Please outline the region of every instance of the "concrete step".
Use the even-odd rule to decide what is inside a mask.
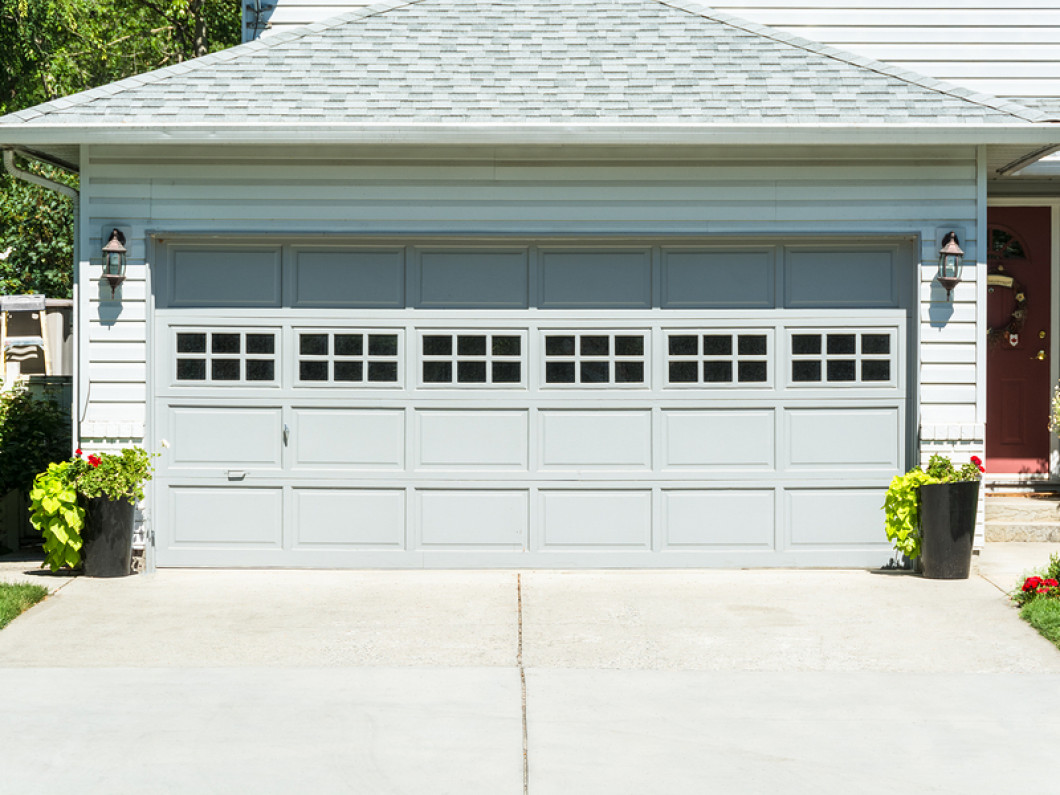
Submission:
[[[1054,496],[1024,496],[988,495],[984,501],[984,532],[986,541],[1053,542],[1060,542],[1060,500]]]

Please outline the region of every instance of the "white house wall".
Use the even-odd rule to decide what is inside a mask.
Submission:
[[[711,8],[972,89],[997,96],[1026,99],[1046,97],[1060,99],[1060,4],[1055,0],[1023,0],[1017,8],[997,5],[996,0],[933,0],[925,4],[899,0],[877,0],[855,5],[846,0],[817,0],[811,4],[787,0],[756,0],[742,3],[708,3]],[[269,25],[260,35],[287,30],[370,4],[339,0],[262,0],[262,19]],[[254,3],[244,3],[244,41],[257,37],[252,27]]]
[[[179,233],[199,235],[330,233],[391,235],[450,234],[725,236],[754,240],[756,236],[901,236],[921,239],[920,333],[920,420],[925,438],[982,444],[982,416],[977,406],[976,283],[978,193],[973,148],[817,151],[748,149],[675,153],[667,160],[627,162],[613,160],[532,162],[494,152],[492,157],[424,155],[411,164],[354,158],[350,152],[328,149],[233,151],[171,147],[165,150],[89,147],[84,148],[82,252],[99,252],[106,232],[116,225],[127,233],[129,252],[128,278],[117,302],[99,282],[102,267],[97,253],[81,263],[81,366],[87,375],[79,397],[82,443],[97,446],[144,438],[147,419],[148,299],[149,236]],[[955,228],[968,255],[965,279],[948,305],[933,279],[939,239]]]

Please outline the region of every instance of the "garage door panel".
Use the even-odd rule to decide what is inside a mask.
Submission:
[[[236,547],[252,549],[277,549],[282,547],[283,493],[282,488],[202,487],[172,486],[169,491],[169,526],[172,530],[172,546],[176,548],[185,547]]]
[[[790,249],[785,249],[785,306],[792,308],[838,308],[899,307],[899,282],[895,252],[891,250],[870,251],[823,249]]]
[[[525,471],[528,467],[528,436],[529,412],[522,410],[505,411],[501,410],[476,411],[472,410],[420,410],[415,413],[417,468],[423,470],[443,469]]]
[[[714,409],[708,410],[668,409],[662,411],[663,457],[662,465],[665,471],[682,469],[768,472],[775,468],[776,453],[775,411],[771,409]]]
[[[542,550],[578,548],[588,550],[631,549],[651,550],[652,544],[652,498],[650,490],[540,490],[539,495],[540,517],[540,543],[536,546]]]
[[[651,470],[651,442],[652,426],[650,409],[623,411],[594,410],[586,411],[544,410],[538,412],[541,429],[541,466],[543,470],[566,469],[602,469]]]
[[[422,548],[462,548],[475,549],[490,548],[523,550],[527,536],[529,507],[529,492],[524,490],[456,490],[421,490],[417,492],[420,527],[420,544]]]
[[[775,253],[770,247],[759,251],[735,250],[675,251],[664,249],[662,253],[662,307],[667,308],[771,308],[775,305]]]
[[[651,250],[633,251],[616,250],[603,252],[571,251],[542,251],[541,256],[541,308],[649,308],[651,304]]]
[[[295,468],[363,470],[403,470],[405,451],[405,411],[397,409],[294,408],[292,412],[294,432],[291,437]]]
[[[306,488],[292,490],[294,520],[293,529],[293,549],[404,549],[406,545],[405,489],[324,489]]]
[[[281,251],[279,247],[265,249],[245,248],[224,248],[212,250],[198,248],[173,250],[169,266],[169,306],[196,307],[264,307],[281,306]]]
[[[457,251],[423,251],[419,257],[416,305],[425,308],[461,308],[524,309],[529,305],[528,254],[526,250],[477,252]]]
[[[785,491],[786,510],[789,528],[789,543],[794,548],[827,545],[846,548],[869,545],[890,549],[883,532],[884,514],[882,509],[886,487],[876,488],[846,489],[789,489]]]
[[[848,471],[852,469],[881,471],[897,474],[900,468],[901,412],[895,408],[839,408],[795,409],[784,412],[788,438],[787,450],[788,454],[787,469],[791,471],[824,470]]]
[[[341,249],[315,250],[295,249],[292,270],[291,303],[297,307],[327,307],[400,308],[405,306],[405,275],[404,248],[376,250]]]
[[[281,468],[282,426],[282,409],[278,407],[253,408],[237,407],[233,408],[177,406],[169,408],[169,466],[174,469],[225,466],[277,469]]]
[[[772,549],[775,545],[775,495],[773,489],[706,489],[700,490],[662,490],[663,529],[662,540],[663,549],[670,550],[712,548]]]

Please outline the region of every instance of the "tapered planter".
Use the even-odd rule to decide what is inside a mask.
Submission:
[[[134,505],[131,499],[112,500],[103,496],[86,500],[86,523],[82,533],[83,542],[82,553],[84,575],[91,577],[115,577],[126,576],[131,573],[131,558],[134,517]]]
[[[970,573],[980,481],[976,480],[925,485],[920,488],[921,563],[923,577],[935,579],[967,579]]]

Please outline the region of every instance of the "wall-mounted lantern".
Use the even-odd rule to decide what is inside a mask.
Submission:
[[[939,254],[937,280],[947,293],[947,300],[952,301],[951,293],[955,286],[961,281],[960,277],[964,252],[960,247],[956,232],[950,231],[943,239],[943,244]]]
[[[103,248],[103,277],[110,285],[113,298],[116,290],[125,280],[126,260],[127,251],[125,247],[126,238],[120,230],[115,228],[111,232],[109,240]]]

